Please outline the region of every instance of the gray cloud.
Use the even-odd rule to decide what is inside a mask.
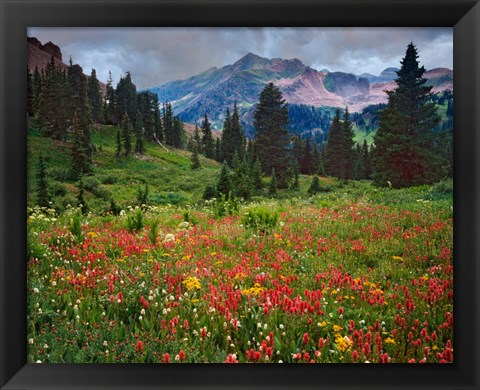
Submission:
[[[264,57],[297,58],[307,65],[319,69],[326,67],[332,71],[341,71],[359,74],[366,72],[378,75],[385,67],[398,67],[408,43],[412,42],[418,47],[420,63],[428,69],[439,67],[453,67],[453,28],[447,28],[28,28],[28,35],[37,37],[42,43],[52,41],[61,47],[65,63],[71,55],[74,63],[79,63],[87,74],[94,67],[100,80],[106,81],[110,69],[115,84],[126,71],[131,71],[133,80],[139,88],[154,86],[173,80],[187,78],[214,66],[219,67],[233,63],[249,51]]]

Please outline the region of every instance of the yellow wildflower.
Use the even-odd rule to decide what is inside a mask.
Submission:
[[[334,332],[337,333],[341,331],[342,329],[343,331],[343,327],[336,325],[334,325],[333,328]]]
[[[385,339],[385,344],[396,344],[395,340],[393,338],[389,337]]]

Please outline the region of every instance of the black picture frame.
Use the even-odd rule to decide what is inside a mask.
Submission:
[[[218,1],[214,0],[158,1],[114,1],[0,0],[1,54],[1,108],[0,247],[1,251],[0,264],[0,389],[118,389],[169,388],[236,389],[458,389],[480,389],[479,332],[479,202],[480,60],[480,3],[471,0],[381,1],[375,0],[301,1]],[[26,364],[26,148],[26,76],[26,27],[45,27],[130,26],[243,26],[281,27],[286,26],[405,27],[452,26],[454,30],[454,83],[455,93],[454,124],[454,253],[455,275],[454,298],[455,316],[454,336],[455,358],[452,365],[367,365],[202,365],[143,365],[60,365]]]

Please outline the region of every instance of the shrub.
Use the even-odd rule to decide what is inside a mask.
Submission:
[[[82,186],[84,189],[93,193],[96,190],[100,183],[98,179],[96,177],[92,176],[83,176],[81,182],[82,182]]]
[[[256,206],[246,210],[241,220],[241,222],[247,229],[251,229],[261,233],[264,233],[273,229],[278,225],[279,221],[279,212],[276,210],[272,210],[265,206]]]
[[[205,188],[202,198],[203,197],[204,200],[208,200],[212,199],[216,197],[216,191],[214,186],[213,186],[210,185]]]
[[[152,221],[150,225],[150,229],[148,235],[148,237],[153,246],[157,244],[156,243],[159,231],[160,223],[161,222],[157,219],[153,221]]]
[[[66,195],[67,191],[66,186],[61,182],[57,181],[53,181],[50,185],[50,193],[55,197],[63,196]]]
[[[131,233],[141,230],[144,226],[144,218],[142,209],[138,207],[136,207],[132,212],[127,215],[126,224],[126,229]]]
[[[234,197],[231,192],[228,195],[222,194],[220,198],[214,204],[214,210],[215,216],[221,218],[228,215],[238,215],[241,203],[239,199]]]
[[[434,184],[431,189],[430,192],[431,195],[439,194],[442,195],[452,194],[453,192],[453,180],[452,178],[448,178]]]
[[[73,214],[69,220],[69,225],[68,227],[76,243],[81,243],[83,240],[83,232],[81,222],[81,215],[78,211],[77,213]]]

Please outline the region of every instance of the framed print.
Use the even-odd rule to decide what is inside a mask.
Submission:
[[[346,388],[479,389],[479,283],[478,223],[479,73],[480,5],[475,1],[318,1],[282,2],[220,1],[24,2],[2,0],[1,62],[2,112],[0,385],[2,389],[82,388]]]

